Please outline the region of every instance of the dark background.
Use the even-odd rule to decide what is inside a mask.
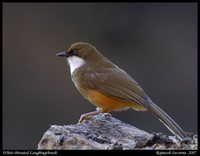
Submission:
[[[91,43],[108,58],[130,74],[142,87],[155,103],[165,110],[185,131],[197,133],[197,4],[193,3],[85,3],[3,3],[3,149],[35,149],[43,134],[50,126],[54,124],[58,125],[73,124],[77,123],[81,114],[95,110],[94,106],[90,104],[79,94],[71,80],[69,69],[64,59],[56,57],[56,53],[67,49],[69,45],[77,41],[83,41]],[[123,121],[149,132],[161,132],[172,135],[167,128],[149,113],[137,112],[130,110],[122,112],[112,112],[113,116]]]

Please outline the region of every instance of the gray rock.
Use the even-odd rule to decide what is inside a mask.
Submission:
[[[152,135],[146,132],[128,124],[124,123],[121,121],[112,117],[109,114],[105,113],[91,117],[79,124],[73,125],[68,125],[62,126],[52,125],[43,136],[38,145],[38,149],[70,149],[74,150],[75,149],[134,149],[137,143],[148,138],[152,137]]]
[[[44,134],[38,145],[38,149],[43,150],[43,149],[56,150],[81,150],[85,149],[89,150],[134,150],[132,149],[139,150],[178,150],[176,149],[183,150],[197,150],[198,136],[191,133],[187,138],[181,141],[174,136],[167,136],[161,133],[155,133],[150,134],[133,126],[132,126],[112,117],[109,113],[104,113],[88,118],[81,123],[73,125],[63,125],[65,126],[52,125]]]

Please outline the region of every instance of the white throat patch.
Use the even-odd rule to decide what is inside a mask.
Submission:
[[[82,58],[75,56],[71,56],[67,58],[67,60],[70,66],[70,70],[71,74],[78,68],[85,64],[85,62]]]

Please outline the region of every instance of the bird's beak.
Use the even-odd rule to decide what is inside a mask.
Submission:
[[[64,52],[60,52],[56,54],[56,56],[67,57],[70,55],[65,51]]]

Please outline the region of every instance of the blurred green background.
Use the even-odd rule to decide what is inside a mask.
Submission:
[[[56,57],[56,53],[67,49],[69,45],[77,41],[83,41],[91,43],[102,53],[113,62],[126,71],[138,82],[153,101],[163,109],[186,131],[197,133],[197,4],[193,3],[3,3],[3,149],[37,149],[37,146],[44,132],[53,124],[59,125],[72,124],[76,124],[81,114],[95,110],[94,106],[90,104],[79,94],[71,80],[69,69],[64,59]],[[137,112],[130,110],[122,112],[113,112],[112,115],[121,120],[149,132],[161,132],[172,135],[167,128],[149,113]]]

